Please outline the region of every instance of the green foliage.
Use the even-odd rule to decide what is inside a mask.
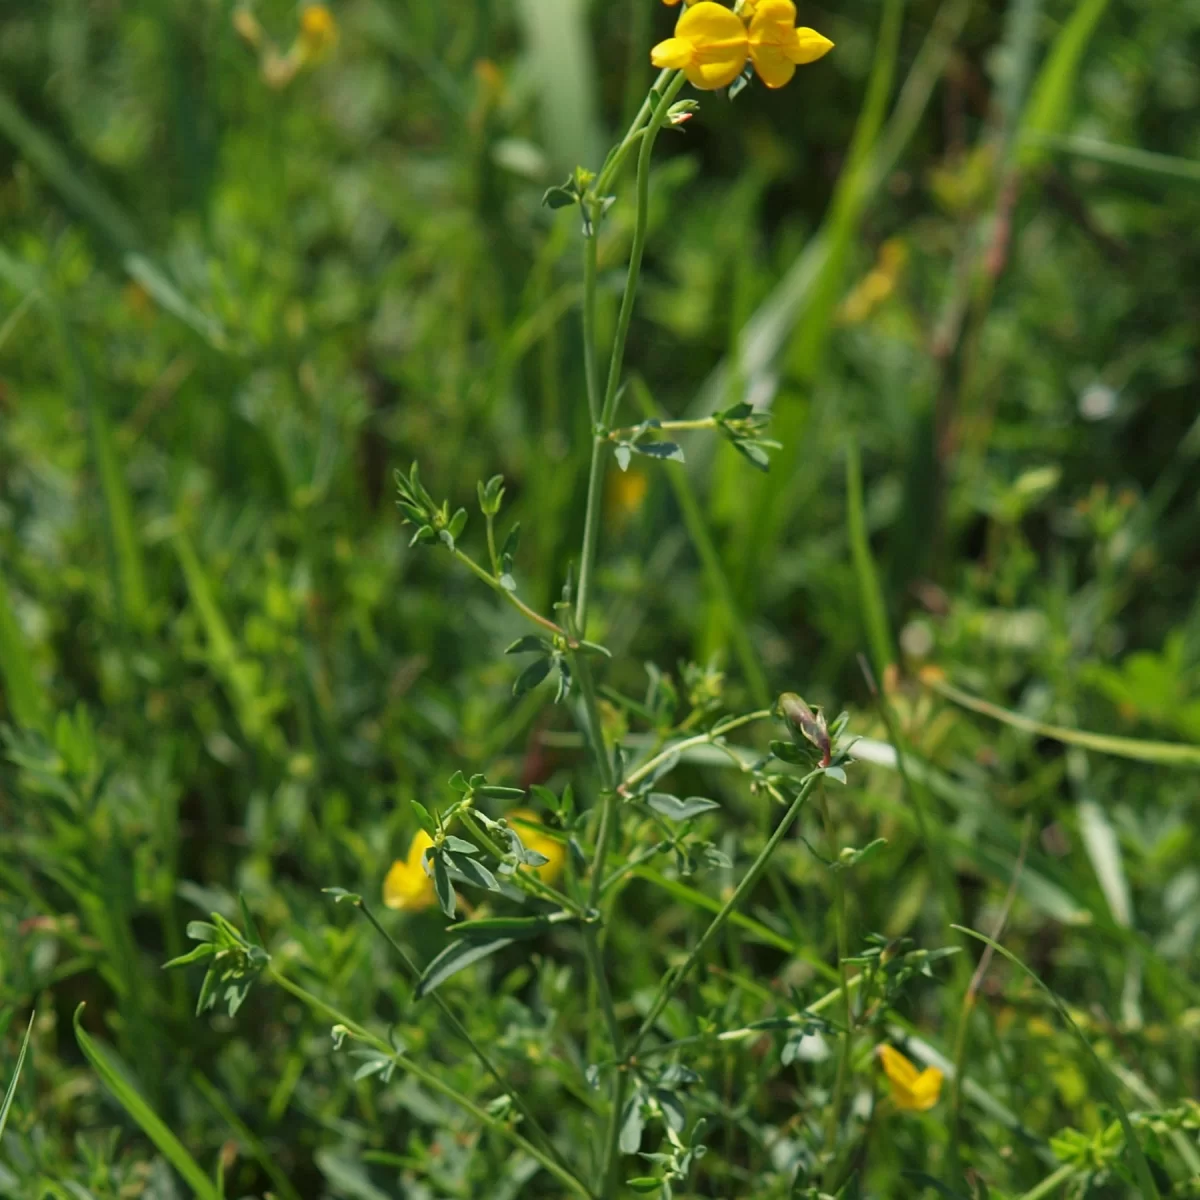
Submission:
[[[0,1197],[64,1200],[442,1197],[1109,1197],[1198,1195],[1200,1054],[1200,613],[1197,560],[1200,9],[1190,0],[887,1],[802,10],[838,47],[778,94],[743,80],[734,101],[653,77],[646,54],[683,11],[651,0],[468,0],[451,6],[344,0],[331,9],[339,36],[318,48],[295,6],[43,2],[0,15],[0,892]],[[935,1108],[905,1111],[877,1063],[883,1043],[947,1077]],[[431,840],[394,910],[376,904],[419,830]]]

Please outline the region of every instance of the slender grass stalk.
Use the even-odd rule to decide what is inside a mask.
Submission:
[[[683,73],[676,73],[662,90],[650,116],[649,125],[640,139],[636,186],[636,216],[627,277],[614,338],[603,402],[600,407],[598,428],[594,431],[575,617],[581,636],[585,636],[598,534],[605,461],[608,446],[606,431],[613,421],[619,398],[619,387],[628,332],[638,285],[648,226],[650,164],[654,143],[667,111],[685,82]],[[603,195],[600,185],[610,176],[606,168],[597,185],[597,194]],[[632,137],[628,136],[613,159],[619,161],[624,147],[630,143]]]
[[[1033,1188],[1023,1194],[1017,1200],[1044,1200],[1070,1179],[1078,1171],[1075,1166],[1068,1164],[1060,1167]]]
[[[267,974],[273,983],[285,990],[313,1011],[344,1027],[348,1034],[394,1062],[398,1067],[429,1088],[470,1114],[483,1125],[531,1157],[573,1194],[595,1200],[595,1194],[571,1172],[563,1167],[540,1147],[529,1141],[501,1120],[489,1113],[446,1081],[440,1073],[428,1069],[406,1055],[395,1050],[389,1043],[292,980],[273,965],[267,968]]]
[[[839,851],[836,829],[829,806],[826,792],[823,785],[820,789],[818,803],[834,877],[834,914],[841,994],[843,1002],[843,1024],[842,1041],[833,1094],[826,1115],[825,1139],[829,1162],[826,1173],[825,1187],[829,1191],[837,1168],[837,1137],[851,1055],[854,1029],[847,960],[849,956],[844,873],[838,861]]]
[[[439,991],[435,989],[429,994],[452,1030],[467,1046],[488,1073],[512,1100],[539,1142],[564,1170],[570,1169],[544,1129],[519,1091],[483,1048],[479,1045]],[[422,974],[402,946],[397,942],[360,897],[353,904],[385,941],[400,962],[411,982],[416,983]]]
[[[1115,1112],[1125,1138],[1125,1148],[1133,1160],[1133,1173],[1143,1200],[1158,1200],[1160,1194],[1155,1183],[1147,1158],[1113,1082],[1110,1070],[1099,1057],[1057,993],[1044,982],[1041,977],[1012,952],[992,938],[964,926],[956,926],[959,931],[986,944],[1028,976],[1048,997],[1062,1020],[1084,1049],[1094,1070],[1094,1075],[1106,1100]]]
[[[808,777],[782,819],[735,890],[701,936],[682,965],[666,974],[650,1007],[628,1049],[628,1056],[631,1060],[653,1028],[658,1018],[694,966],[740,904],[759,881],[775,851],[808,799],[815,785],[821,777],[817,774]]]

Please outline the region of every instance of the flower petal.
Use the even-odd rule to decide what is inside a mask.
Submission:
[[[748,42],[746,30],[740,19],[729,9],[710,0],[701,0],[688,8],[676,25],[676,38],[691,42],[691,61],[683,68],[691,84],[701,90],[713,90],[728,86],[741,74],[747,60]]]
[[[919,1075],[916,1067],[909,1059],[893,1047],[882,1043],[877,1050],[884,1071],[891,1083],[910,1091]]]
[[[811,28],[802,27],[795,30],[795,38],[788,52],[793,63],[804,65],[817,61],[834,48],[834,43],[830,40]]]
[[[660,68],[686,69],[691,65],[694,51],[692,43],[684,38],[674,37],[657,44],[651,49],[651,60],[653,65]]]
[[[752,52],[753,62],[756,72],[768,88],[775,89],[786,85],[794,75],[796,68],[794,61],[782,48],[772,45],[764,45],[755,48]]]

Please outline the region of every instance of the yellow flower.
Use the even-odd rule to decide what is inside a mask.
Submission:
[[[300,30],[298,42],[303,57],[308,61],[314,61],[320,58],[336,44],[339,35],[337,23],[330,9],[322,4],[310,4],[303,9],[300,19]]]
[[[883,1069],[889,1080],[892,1101],[899,1110],[923,1112],[932,1108],[938,1101],[943,1080],[943,1073],[935,1067],[927,1067],[920,1073],[911,1061],[890,1045],[882,1044],[877,1049]]]
[[[749,27],[749,54],[757,73],[768,88],[780,88],[790,81],[797,65],[804,65],[818,60],[834,47],[832,42],[812,29],[795,27],[796,9],[792,0],[760,0],[754,5]]]
[[[388,872],[383,885],[383,903],[389,908],[410,912],[422,911],[437,903],[432,877],[425,871],[424,858],[425,851],[433,845],[433,841],[423,829],[414,836],[405,860],[396,860]]]
[[[566,855],[566,847],[558,840],[537,832],[536,827],[542,824],[531,810],[520,808],[507,813],[507,818],[515,823],[516,832],[525,848],[544,856],[548,861],[536,868],[537,873],[545,883],[553,885],[561,875]]]
[[[676,25],[675,36],[656,45],[651,52],[652,63],[658,67],[682,70],[691,84],[700,90],[715,90],[731,85],[744,69],[749,51],[747,32],[741,20],[729,9],[710,0],[701,0],[687,8]]]
[[[631,465],[625,472],[609,472],[606,485],[606,508],[618,525],[625,525],[640,511],[648,493],[650,480],[647,473]]]

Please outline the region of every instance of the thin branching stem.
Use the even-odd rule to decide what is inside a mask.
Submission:
[[[270,979],[313,1011],[345,1029],[347,1035],[363,1043],[393,1062],[403,1071],[470,1114],[483,1125],[530,1156],[574,1195],[595,1200],[595,1194],[579,1179],[542,1148],[522,1136],[502,1120],[486,1111],[448,1082],[442,1073],[430,1070],[401,1052],[342,1012],[305,989],[272,965],[266,969]]]

